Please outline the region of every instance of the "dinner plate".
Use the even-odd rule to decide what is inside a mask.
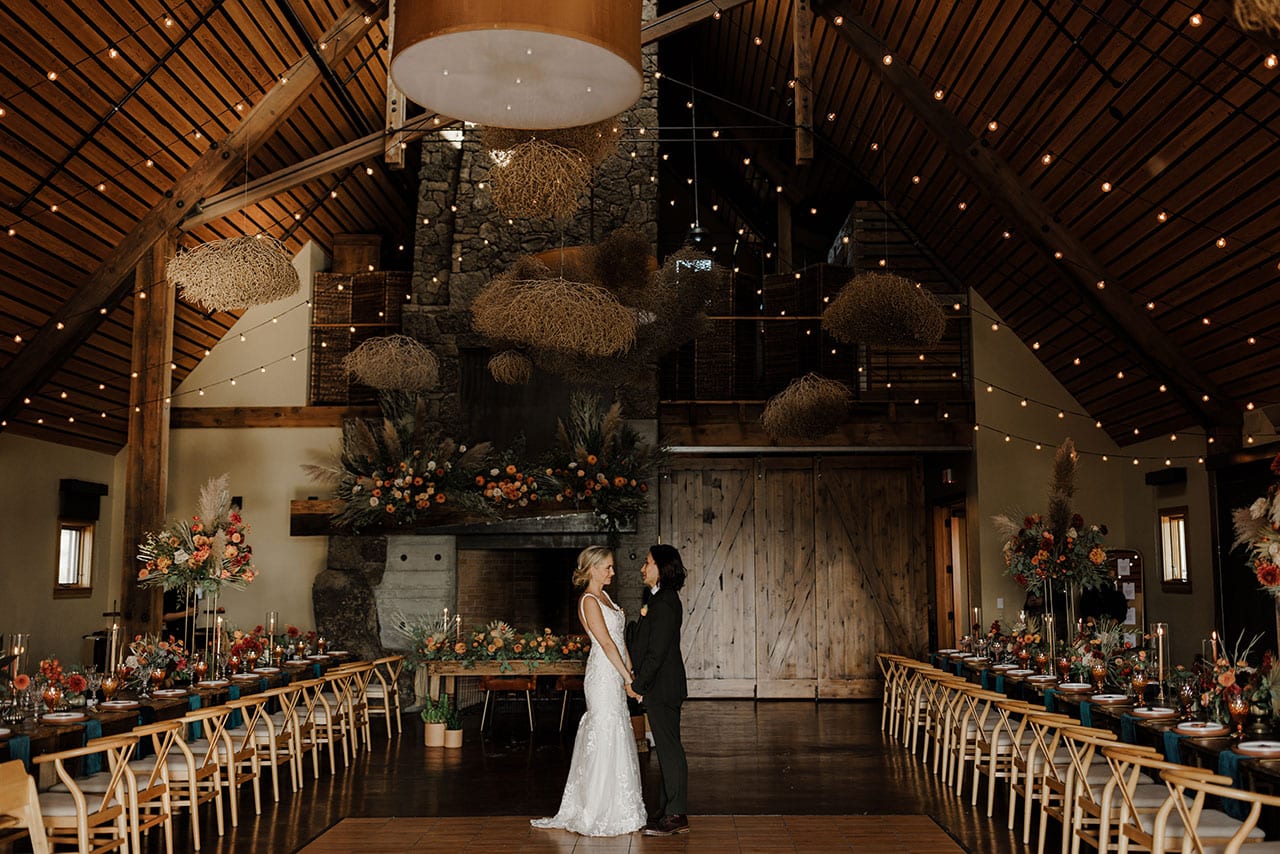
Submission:
[[[188,693],[187,689],[177,688],[172,688],[170,689],[157,689],[152,692],[154,697],[175,697],[186,696]]]
[[[1123,694],[1095,694],[1090,697],[1091,702],[1102,704],[1120,704],[1129,702],[1129,698]]]
[[[238,673],[231,676],[231,680],[241,680],[245,681],[252,680],[257,680],[260,678],[257,674],[251,673]]]
[[[937,650],[938,654],[948,654],[958,652],[958,650],[953,648],[948,648],[944,649]]]
[[[1029,669],[1011,669],[1013,670],[1008,670],[1006,675],[1015,676],[1028,676],[1035,672]]]
[[[1192,721],[1178,724],[1174,729],[1178,734],[1196,736],[1212,736],[1224,734],[1228,731],[1228,726],[1215,722]]]
[[[255,668],[252,672],[256,674],[272,674],[280,672],[280,668],[269,666]]]
[[[112,700],[99,703],[99,708],[106,710],[126,710],[139,708],[140,703],[128,700]]]
[[[348,655],[351,653],[346,650],[331,650],[329,654],[331,656],[335,656]]]
[[[320,661],[324,661],[329,659],[330,655],[320,654],[313,655],[307,656],[307,660]]]
[[[76,722],[86,720],[86,714],[81,712],[52,712],[42,716],[41,720],[51,722]]]
[[[1240,743],[1234,748],[1235,752],[1250,756],[1273,758],[1274,757],[1280,757],[1280,741],[1250,741]]]
[[[1077,692],[1090,690],[1094,687],[1088,683],[1068,682],[1064,682],[1057,685],[1059,692]]]
[[[228,680],[222,679],[213,679],[209,680],[204,680],[196,684],[200,687],[209,688],[223,687],[229,684]]]
[[[0,738],[7,738],[11,734],[11,730],[8,728],[4,728],[0,727]]]
[[[1056,682],[1058,677],[1047,674],[1038,674],[1036,675],[1031,675],[1026,677],[1027,681],[1032,682]]]
[[[1155,719],[1174,717],[1177,713],[1176,709],[1165,707],[1143,707],[1139,708],[1134,708],[1131,712],[1134,716],[1142,718]]]
[[[988,656],[971,656],[968,660],[975,662],[983,662],[988,661]]]
[[[994,671],[1004,672],[1013,671],[1017,666],[1013,664],[998,664],[992,666],[990,669]]]

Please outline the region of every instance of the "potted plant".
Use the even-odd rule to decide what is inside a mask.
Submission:
[[[447,695],[442,695],[437,701],[429,697],[425,698],[423,707],[420,714],[424,722],[424,744],[428,747],[441,747],[444,743],[445,722],[449,711],[449,701]]]
[[[458,749],[462,747],[462,718],[460,709],[453,707],[448,707],[445,718],[445,728],[443,736],[443,747],[453,749]]]

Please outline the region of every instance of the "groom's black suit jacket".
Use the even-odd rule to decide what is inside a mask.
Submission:
[[[683,611],[679,596],[675,591],[661,588],[647,600],[647,613],[637,621],[631,649],[631,657],[635,673],[632,688],[648,702],[662,701],[676,706],[687,697],[687,684],[680,643],[680,633]]]

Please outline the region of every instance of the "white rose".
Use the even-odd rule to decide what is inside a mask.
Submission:
[[[375,496],[371,496],[369,500],[370,506],[377,506],[379,502],[378,498]]]
[[[460,445],[459,448],[459,452],[464,454],[467,450],[467,446],[465,445]]]
[[[496,477],[499,473],[499,469],[497,468],[492,468],[490,471],[490,476]]]
[[[433,460],[427,462],[427,471],[434,471],[436,468],[436,462]]]
[[[179,564],[187,562],[191,556],[181,548],[175,551],[173,560],[175,564]]]

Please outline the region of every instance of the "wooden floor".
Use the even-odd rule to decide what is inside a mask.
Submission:
[[[345,769],[314,782],[308,769],[306,789],[294,796],[284,783],[279,804],[272,803],[269,784],[263,786],[263,812],[256,817],[247,791],[240,800],[240,825],[219,839],[207,807],[202,827],[202,854],[358,851],[362,854],[410,850],[567,851],[812,851],[839,850],[911,852],[969,851],[984,854],[1024,854],[1027,850],[1004,826],[997,801],[997,821],[991,821],[949,790],[896,743],[881,737],[879,702],[688,701],[682,727],[690,766],[689,800],[692,833],[671,839],[634,837],[589,841],[564,832],[530,829],[527,819],[556,812],[572,751],[572,732],[557,733],[559,702],[534,703],[539,730],[530,738],[523,703],[501,703],[493,733],[480,737],[477,716],[467,715],[463,750],[424,749],[416,716],[406,716],[404,737],[389,742],[375,724],[374,746]],[[659,779],[656,753],[639,758],[647,801],[654,801]],[[190,851],[190,828],[184,818],[175,826],[175,851]],[[157,832],[142,846],[149,852],[163,851]]]

